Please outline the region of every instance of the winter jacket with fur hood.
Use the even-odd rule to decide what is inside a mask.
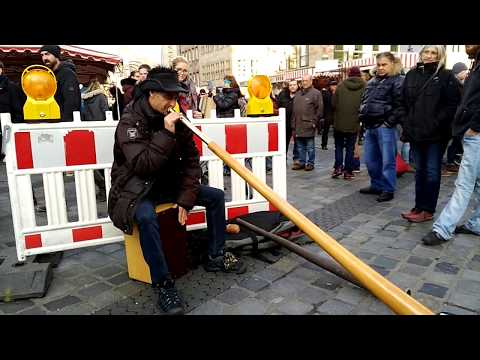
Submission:
[[[54,71],[57,81],[57,90],[54,97],[60,108],[62,121],[73,121],[73,111],[80,111],[81,101],[81,97],[78,79],[77,78],[75,65],[71,60],[67,60],[61,62],[58,68]]]
[[[99,89],[82,94],[82,98],[84,102],[83,120],[88,121],[94,121],[105,120],[106,116],[105,112],[108,111],[108,101],[102,89]]]
[[[392,74],[385,76],[379,76],[377,75],[368,82],[362,96],[359,113],[360,121],[364,124],[365,128],[376,128],[384,125],[390,128],[395,127],[401,120],[401,115],[399,111],[401,103],[402,87],[404,76],[400,75],[401,70],[398,66],[394,66],[394,70]]]
[[[177,123],[174,134],[164,128],[164,116],[152,109],[148,102],[148,98],[144,95],[126,107],[115,132],[114,159],[111,175],[112,186],[109,194],[108,211],[110,217],[115,226],[128,234],[132,234],[135,210],[139,201],[146,197],[155,202],[175,202],[187,210],[193,209],[199,190],[199,181],[201,173],[199,162],[199,155],[193,140],[192,132],[181,122]]]

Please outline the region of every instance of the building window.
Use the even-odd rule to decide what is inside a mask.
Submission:
[[[298,46],[293,46],[293,50],[292,54],[288,57],[288,69],[296,69],[298,66],[298,61],[297,63],[298,57]]]
[[[300,67],[305,67],[309,65],[309,46],[307,45],[300,45],[299,48],[299,61]]]
[[[354,49],[353,58],[354,59],[362,58],[363,49],[363,45],[355,45]]]
[[[391,52],[396,52],[400,51],[397,49],[399,49],[399,45],[391,45]]]
[[[378,52],[379,50],[379,45],[373,45],[372,51],[373,50],[374,52]]]
[[[334,50],[334,59],[338,59],[340,63],[344,61],[346,57],[345,55],[344,46],[342,45],[335,45]]]

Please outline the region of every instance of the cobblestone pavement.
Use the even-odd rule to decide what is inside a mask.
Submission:
[[[333,157],[332,143],[328,151],[320,150],[317,138],[316,169],[311,172],[287,170],[288,201],[356,255],[401,288],[411,290],[412,296],[436,312],[445,311],[456,314],[478,314],[480,310],[480,243],[475,236],[459,235],[450,243],[436,247],[424,247],[419,240],[430,230],[432,223],[411,224],[400,218],[401,212],[412,207],[414,192],[413,174],[407,174],[400,178],[395,201],[378,204],[374,196],[358,194],[358,189],[369,184],[365,168],[352,182],[329,178]],[[285,256],[272,265],[248,256],[242,258],[248,263],[248,271],[241,276],[207,273],[200,267],[177,280],[178,289],[186,302],[188,314],[393,314],[384,304],[365,291],[284,250]],[[160,314],[151,287],[128,278],[123,244],[118,243],[100,247],[66,251],[60,265],[54,269],[54,279],[45,297],[0,304],[0,313],[11,314]],[[14,241],[4,164],[0,167],[0,253],[13,247]],[[443,177],[438,209],[443,209],[453,189],[455,177]],[[328,256],[317,245],[302,237],[305,248],[324,256]]]

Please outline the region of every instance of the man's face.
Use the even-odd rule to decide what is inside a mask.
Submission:
[[[177,71],[179,81],[181,82],[185,81],[188,75],[188,64],[181,62],[177,63],[177,64],[175,68],[175,71]]]
[[[302,78],[302,84],[304,89],[307,89],[311,87],[313,82],[312,79],[312,77],[308,75],[307,75]]]
[[[136,80],[137,82],[140,78],[140,74],[139,71],[136,71],[133,76],[132,78]]]
[[[430,47],[428,48],[427,48],[422,52],[421,57],[422,62],[425,64],[431,63],[439,61],[438,57],[439,55],[437,49]]]
[[[466,52],[471,60],[475,58],[475,56],[480,49],[480,45],[465,45]]]
[[[147,77],[148,73],[148,70],[145,68],[143,68],[139,70],[139,80],[140,82],[144,81]]]
[[[465,70],[461,72],[456,75],[457,79],[462,83],[463,83],[468,75],[468,70]]]
[[[4,74],[3,73],[3,68],[0,67],[0,75]]]
[[[290,92],[293,93],[297,92],[298,90],[298,85],[297,81],[290,81],[288,87]]]
[[[385,57],[382,57],[377,60],[377,74],[380,76],[384,76],[391,73],[393,70],[394,64],[389,59]]]
[[[333,93],[335,93],[337,88],[337,85],[329,85],[330,91]]]
[[[52,69],[57,65],[59,61],[55,56],[50,53],[46,51],[42,51],[41,54],[42,61],[44,64],[46,66],[51,69]]]
[[[178,95],[177,93],[168,93],[152,91],[150,93],[149,100],[150,106],[156,111],[165,115],[167,115],[169,109],[174,107],[176,103]]]

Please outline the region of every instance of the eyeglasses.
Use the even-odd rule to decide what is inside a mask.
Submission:
[[[189,70],[185,69],[178,68],[174,70],[178,71],[176,72],[188,73],[188,71]]]

